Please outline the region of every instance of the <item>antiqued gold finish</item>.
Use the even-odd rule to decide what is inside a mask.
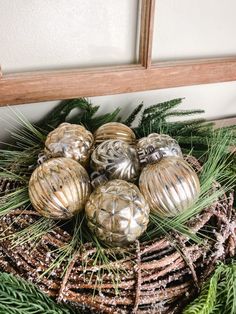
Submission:
[[[89,177],[85,169],[77,162],[69,158],[52,158],[42,164],[34,170],[29,182],[29,197],[34,208],[42,215],[49,218],[58,219],[68,219],[83,209],[90,194],[90,182]]]
[[[100,239],[106,243],[115,246],[123,246],[133,242],[145,231],[149,220],[149,207],[136,185],[127,182],[123,180],[112,180],[97,188],[90,196],[85,209],[89,227],[97,236]]]
[[[91,165],[93,170],[101,173],[105,173],[108,179],[120,179],[130,181],[135,181],[138,177],[140,169],[140,166],[136,149],[135,149],[126,143],[120,140],[107,140],[99,145],[93,152],[91,156]]]
[[[163,157],[174,156],[178,157],[182,157],[182,154],[181,149],[177,141],[168,135],[164,134],[152,133],[145,137],[144,137],[138,140],[137,145],[137,149],[139,154],[140,162],[144,164],[148,163],[152,163],[157,161]]]
[[[145,166],[140,175],[139,184],[140,190],[148,203],[151,211],[156,213],[161,216],[172,217],[190,208],[193,203],[197,200],[200,192],[200,183],[197,175],[188,163],[181,158],[177,157],[167,157],[161,159],[159,162]]]
[[[49,158],[54,157],[64,157],[71,158],[79,162],[84,166],[88,163],[92,148],[94,139],[92,133],[85,129],[83,126],[74,124],[66,123],[61,123],[58,127],[48,134],[47,138],[45,142],[45,153]]]
[[[98,128],[94,134],[95,144],[96,145],[98,145],[106,140],[122,140],[127,143],[131,145],[135,145],[136,143],[136,137],[134,133],[131,128],[130,128],[124,124],[117,122],[110,122],[105,124]]]

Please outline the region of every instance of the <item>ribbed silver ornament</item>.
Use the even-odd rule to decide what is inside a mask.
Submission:
[[[190,208],[193,203],[197,201],[200,191],[200,183],[197,175],[188,163],[181,158],[175,157],[167,157],[161,159],[159,162],[145,166],[141,173],[139,180],[139,186],[141,191],[149,205],[151,211],[156,213],[161,216],[168,217],[172,217],[177,215]]]
[[[31,176],[29,183],[29,197],[34,208],[43,216],[55,219],[68,219],[70,218],[83,209],[91,191],[89,177],[85,169],[77,162],[68,158],[53,158],[45,162],[35,169]]]
[[[125,142],[130,145],[135,145],[136,143],[136,137],[134,133],[131,128],[122,123],[116,122],[109,122],[99,127],[94,134],[95,145],[98,145],[103,142],[107,140],[121,140]]]

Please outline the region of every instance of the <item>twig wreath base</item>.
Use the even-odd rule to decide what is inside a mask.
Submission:
[[[32,209],[15,209],[0,219],[0,227],[4,237],[0,244],[0,267],[3,271],[14,274],[34,283],[44,292],[61,302],[70,303],[76,307],[101,313],[163,313],[177,313],[195,296],[206,279],[214,270],[217,262],[236,254],[236,239],[235,235],[236,221],[236,216],[233,206],[233,194],[222,197],[210,207],[203,210],[198,216],[191,220],[188,224],[193,234],[199,234],[211,229],[211,237],[206,237],[201,243],[194,243],[187,237],[174,232],[155,241],[141,243],[137,241],[130,247],[128,255],[123,256],[120,248],[117,253],[118,259],[109,261],[109,269],[106,264],[94,266],[94,258],[97,248],[88,242],[72,256],[69,262],[64,260],[58,268],[54,269],[51,273],[46,273],[50,266],[58,257],[58,250],[67,244],[71,240],[71,235],[61,227],[55,227],[49,232],[45,233],[37,243],[29,242],[19,245],[12,245],[9,235],[20,231],[40,219],[40,215]],[[0,190],[3,193],[15,183],[3,179],[0,184]],[[192,158],[187,159],[196,169],[200,167],[196,159]],[[115,270],[119,270],[121,278],[116,278]],[[109,249],[105,249],[107,254],[109,257]]]

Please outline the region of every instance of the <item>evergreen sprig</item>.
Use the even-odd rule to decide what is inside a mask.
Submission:
[[[214,273],[212,277],[204,284],[199,297],[194,300],[183,312],[183,314],[236,314],[236,263],[232,261],[232,264],[227,265],[223,264],[219,264]]]
[[[71,309],[61,304],[56,303],[46,295],[38,290],[33,284],[29,283],[24,280],[10,274],[4,273],[0,273],[0,313],[3,314],[69,314],[76,313]]]

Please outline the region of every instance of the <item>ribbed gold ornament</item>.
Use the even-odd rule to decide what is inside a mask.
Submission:
[[[190,207],[198,198],[200,191],[200,183],[197,175],[188,163],[181,158],[175,157],[167,157],[160,160],[159,162],[145,166],[140,175],[139,184],[140,190],[148,203],[151,211],[156,213],[164,217],[170,217],[175,216],[184,211],[190,208]]]
[[[89,227],[97,236],[100,239],[106,243],[115,246],[124,246],[134,241],[146,230],[149,219],[149,208],[147,203],[142,195],[136,185],[122,180],[113,180],[97,188],[90,196],[85,209]]]
[[[29,197],[34,208],[43,216],[55,219],[68,219],[83,209],[90,194],[90,182],[89,177],[85,169],[77,162],[68,158],[54,158],[45,162],[35,169],[29,181]]]
[[[138,140],[137,145],[137,149],[141,158],[141,162],[146,163],[156,162],[157,161],[163,157],[174,156],[182,157],[182,154],[181,149],[177,141],[168,135],[164,134],[152,133],[145,137],[144,137]]]
[[[91,156],[91,165],[93,170],[101,173],[105,173],[108,179],[120,179],[130,181],[135,181],[138,177],[140,169],[140,166],[137,153],[135,149],[126,143],[120,140],[107,140],[99,145],[93,152]]]
[[[47,138],[45,142],[45,153],[49,158],[54,157],[64,157],[71,158],[79,162],[84,166],[88,163],[92,148],[94,139],[92,133],[85,129],[83,126],[74,124],[66,123],[61,123],[58,127],[48,134]]]
[[[117,122],[110,122],[105,124],[98,128],[94,134],[95,144],[96,145],[98,145],[103,142],[107,140],[121,140],[125,142],[130,145],[135,145],[136,143],[136,137],[134,133],[131,128],[130,128],[124,124]]]

